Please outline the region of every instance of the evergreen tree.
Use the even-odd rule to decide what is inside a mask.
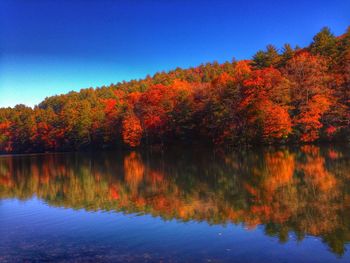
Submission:
[[[324,27],[320,32],[313,37],[313,41],[311,44],[310,49],[311,53],[315,55],[319,55],[327,57],[334,59],[337,54],[336,39],[335,37],[328,27]]]

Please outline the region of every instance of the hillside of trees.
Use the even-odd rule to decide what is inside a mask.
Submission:
[[[178,68],[168,72],[161,72],[141,80],[133,80],[95,89],[91,88],[47,98],[34,108],[19,104],[13,108],[0,108],[0,152],[34,152],[76,150],[91,148],[124,147],[136,147],[142,145],[163,145],[179,142],[192,143],[201,142],[222,146],[265,144],[307,143],[326,141],[350,142],[350,27],[344,35],[336,37],[328,28],[323,28],[313,39],[310,45],[304,48],[294,48],[287,43],[280,50],[269,44],[265,50],[258,51],[251,60],[234,61],[221,64],[214,62],[187,69]]]

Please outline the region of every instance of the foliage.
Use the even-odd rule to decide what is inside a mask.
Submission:
[[[274,46],[268,45],[265,51],[258,51],[251,60],[234,61],[221,64],[214,62],[187,69],[178,68],[168,72],[160,72],[140,80],[133,80],[105,86],[95,89],[91,88],[47,98],[34,108],[18,105],[13,108],[0,108],[0,152],[32,152],[55,151],[113,147],[125,145],[135,147],[144,144],[168,144],[180,141],[193,142],[204,141],[219,145],[229,145],[269,143],[283,144],[291,142],[308,143],[320,140],[350,140],[350,28],[341,36],[335,37],[328,28],[323,28],[314,38],[310,46],[303,49],[293,48],[288,44],[284,45],[281,52]]]

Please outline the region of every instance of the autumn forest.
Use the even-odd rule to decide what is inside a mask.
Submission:
[[[221,64],[214,62],[187,69],[178,68],[168,72],[161,72],[143,79],[113,84],[95,89],[91,88],[66,94],[49,97],[33,108],[22,105],[0,109],[0,153],[60,151],[94,148],[136,147],[143,145],[169,145],[175,142],[212,144],[218,146],[254,145],[259,144],[303,144],[316,142],[343,141],[350,141],[350,28],[342,36],[334,36],[329,28],[324,28],[312,38],[310,46],[302,48],[286,44],[281,48],[270,45],[256,53],[251,60],[232,61]]]

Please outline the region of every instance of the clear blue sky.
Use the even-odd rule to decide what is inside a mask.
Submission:
[[[83,88],[94,87],[145,76],[159,71],[172,69],[178,66],[187,67],[216,60],[221,62],[235,58],[240,59],[249,58],[258,50],[270,43],[280,47],[286,42],[296,45],[304,46],[309,44],[313,35],[324,26],[329,26],[336,35],[342,34],[350,23],[350,1],[346,0],[290,1],[254,0],[248,1],[219,1],[163,0],[153,1],[131,0],[124,1],[100,0],[0,0],[0,106],[11,106],[22,103],[32,106],[49,96]]]

